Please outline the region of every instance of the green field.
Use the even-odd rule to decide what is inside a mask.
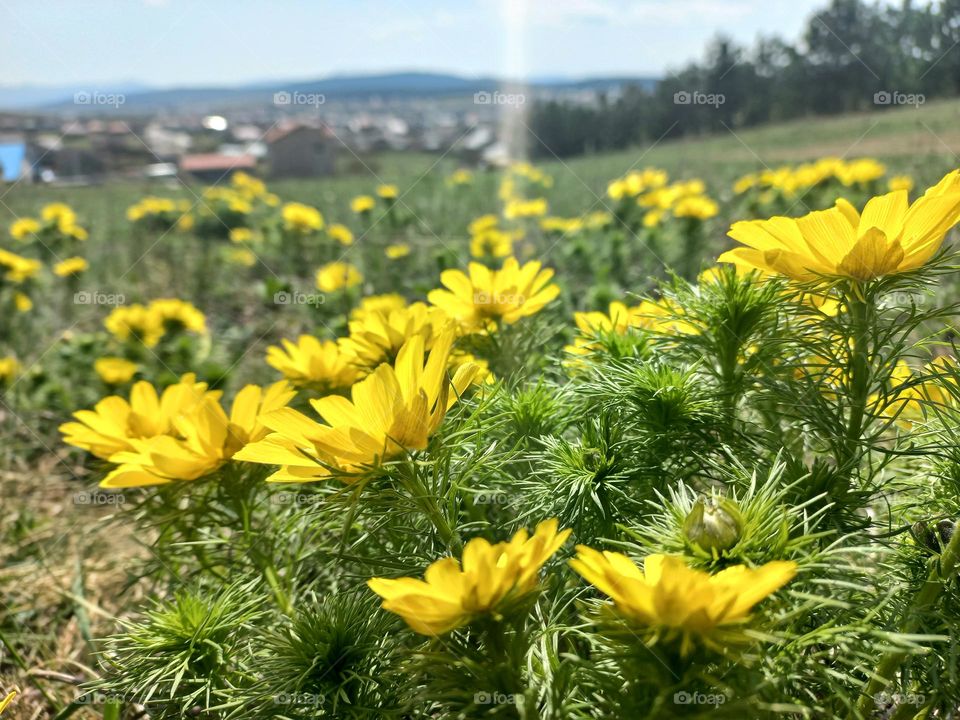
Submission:
[[[436,558],[461,552],[460,538],[502,538],[548,513],[593,547],[613,546],[637,556],[686,553],[697,493],[733,493],[745,512],[724,510],[736,553],[726,557],[697,548],[698,584],[729,561],[757,567],[789,558],[790,571],[753,600],[757,603],[790,580],[790,589],[764,601],[796,642],[738,665],[737,652],[704,662],[684,650],[651,664],[647,636],[635,657],[608,652],[583,599],[604,600],[558,560],[532,629],[509,634],[530,646],[504,651],[505,633],[482,646],[504,652],[495,660],[479,655],[473,669],[509,667],[533,718],[619,717],[623,678],[600,666],[629,658],[636,684],[649,686],[625,715],[671,717],[676,695],[725,683],[739,692],[723,717],[829,717],[872,718],[876,690],[864,671],[887,657],[887,681],[915,648],[902,690],[929,692],[933,718],[958,705],[955,678],[932,690],[955,658],[958,538],[945,550],[924,524],[917,542],[906,532],[918,518],[949,523],[959,515],[956,421],[927,430],[921,407],[932,391],[957,395],[940,410],[960,417],[960,370],[947,385],[925,363],[949,350],[946,329],[957,292],[948,258],[929,258],[929,268],[887,267],[865,281],[854,275],[818,290],[845,309],[832,315],[779,284],[729,272],[697,281],[732,242],[725,234],[732,221],[765,214],[731,188],[740,175],[830,156],[879,159],[886,176],[843,187],[833,177],[812,193],[772,200],[794,216],[830,205],[841,191],[859,206],[898,173],[915,178],[914,196],[960,163],[960,100],[872,114],[807,120],[566,160],[548,157],[535,164],[552,182],[518,188],[524,202],[545,197],[552,218],[585,220],[562,233],[543,228],[539,217],[508,218],[500,190],[519,170],[478,172],[468,187],[450,185],[457,158],[422,154],[339,155],[348,172],[332,178],[268,183],[277,205],[258,195],[241,228],[251,231],[252,265],[229,259],[237,248],[201,186],[121,182],[85,187],[16,186],[0,189],[0,228],[56,202],[68,203],[90,236],[62,253],[84,255],[90,268],[77,277],[55,277],[48,247],[8,240],[0,246],[45,262],[27,283],[34,308],[15,314],[12,288],[1,284],[0,358],[14,355],[20,366],[0,390],[0,491],[18,500],[0,527],[0,584],[8,589],[0,614],[0,685],[26,690],[12,717],[93,717],[130,718],[146,687],[170,694],[166,716],[227,717],[179,687],[180,676],[217,683],[215,697],[261,705],[258,717],[275,717],[278,691],[310,696],[357,704],[354,687],[409,675],[397,697],[373,698],[370,717],[480,717],[429,710],[433,698],[469,705],[504,678],[479,676],[464,684],[460,655],[436,644],[431,666],[407,662],[422,642],[378,609],[364,582],[372,576],[418,575]],[[94,371],[96,359],[119,357],[136,365],[136,378],[166,388],[192,372],[233,398],[244,384],[268,385],[281,377],[265,360],[268,347],[302,335],[357,343],[370,326],[346,321],[363,296],[394,292],[418,302],[471,260],[470,221],[488,213],[498,215],[516,256],[555,269],[545,303],[509,320],[479,281],[464,280],[482,319],[471,325],[433,299],[446,337],[491,372],[432,426],[404,405],[398,417],[425,436],[400,447],[388,433],[356,473],[302,486],[304,501],[277,501],[264,464],[235,453],[236,423],[203,450],[219,454],[209,469],[146,489],[122,486],[120,509],[79,501],[125,453],[107,456],[61,436],[59,424],[110,394],[129,395],[134,376],[112,382]],[[716,215],[673,214],[650,226],[636,197],[610,199],[609,181],[646,166],[664,169],[673,181],[701,179]],[[203,331],[172,322],[156,346],[103,327],[113,309],[160,298],[189,300],[206,316]],[[338,385],[285,372],[302,393],[289,406],[308,411],[308,398],[344,393],[401,365],[399,347],[423,349],[424,335],[409,322],[375,362],[349,355],[361,374]],[[188,608],[174,620],[122,639],[120,673],[95,657],[121,618],[139,617],[149,598]],[[184,201],[198,226],[180,231],[130,222],[125,211],[148,194]],[[207,602],[173,595],[174,588],[213,580],[223,607],[256,599],[256,611],[220,616],[192,627],[191,611]],[[572,321],[575,313],[623,301],[639,312],[641,298],[659,311],[606,333]],[[356,286],[324,291],[319,302],[287,304],[277,294],[317,294],[316,270],[333,260],[353,263],[364,277]],[[295,617],[319,648],[352,647],[358,626],[368,647],[322,655],[307,643],[284,656],[285,638],[271,633]],[[342,686],[328,680],[323,662],[357,664],[392,653],[406,659],[371,679],[347,666]],[[283,223],[280,206],[291,201],[313,206],[327,223],[299,236]],[[395,183],[400,196],[364,217],[350,210],[351,199]],[[910,616],[911,602],[928,611],[933,588],[949,597],[944,623]],[[79,682],[108,676],[115,697],[77,701]],[[118,426],[149,456],[156,438],[123,417]],[[535,271],[501,291],[511,303],[527,304]],[[331,223],[347,224],[358,240],[347,248],[326,234]],[[444,389],[455,357],[444,357],[435,378]],[[77,302],[78,293],[123,298],[115,302]],[[175,415],[176,423],[205,423],[193,409]],[[939,549],[947,560],[943,579],[929,555]],[[393,258],[385,251],[402,243],[410,254]],[[704,583],[683,602],[703,601]],[[494,269],[503,259],[474,253]],[[381,458],[393,442],[403,455]],[[840,662],[835,647],[856,648]],[[403,714],[420,701],[426,714]]]
[[[709,195],[720,202],[720,215],[708,222],[701,252],[703,266],[730,244],[724,230],[744,212],[732,197],[731,183],[742,174],[831,155],[852,159],[872,155],[888,165],[888,175],[906,173],[915,177],[919,188],[958,163],[952,148],[960,149],[958,100],[876,113],[804,120],[701,138],[661,142],[623,152],[562,160],[548,157],[536,164],[553,178],[553,185],[541,193],[549,202],[549,215],[567,217],[614,209],[616,203],[606,196],[607,183],[630,170],[652,166],[665,169],[673,180],[701,178]],[[316,316],[293,313],[281,316],[251,312],[274,281],[287,282],[304,291],[312,290],[312,272],[321,260],[338,259],[319,255],[294,260],[274,250],[258,250],[258,265],[249,269],[226,266],[220,259],[223,246],[186,234],[136,231],[125,218],[125,209],[148,194],[187,200],[195,211],[203,210],[202,187],[127,181],[98,186],[56,188],[18,184],[3,191],[0,215],[8,221],[36,214],[42,204],[61,200],[73,207],[92,237],[83,250],[92,267],[79,281],[78,289],[124,294],[127,302],[174,296],[200,304],[231,350],[228,356],[258,363],[264,344],[302,330],[316,329]],[[479,215],[499,211],[500,172],[478,172],[471,187],[454,192],[445,183],[459,164],[455,157],[420,154],[384,154],[361,158],[341,147],[339,164],[356,172],[331,178],[274,182],[269,187],[284,201],[299,201],[319,208],[327,223],[346,223],[362,241],[335,254],[371,268],[365,293],[385,291],[376,285],[383,272],[382,249],[391,242],[405,242],[415,250],[387,276],[393,289],[421,299],[446,267],[464,267],[469,260],[468,222]],[[584,261],[594,240],[537,236],[533,230],[531,255],[560,269],[559,278],[566,291],[567,311],[603,307],[608,300],[650,287],[646,280],[679,261],[684,251],[669,238],[653,251],[644,238],[626,233],[623,240],[629,251],[628,267],[603,255]],[[106,310],[75,307],[53,286],[54,302],[38,303],[29,325],[51,338],[59,330],[96,331]],[[406,218],[400,227],[377,216],[368,228],[348,209],[351,197],[372,193],[380,183],[394,183],[399,189],[398,209]],[[21,334],[9,343],[20,356],[32,357],[49,344]],[[810,199],[799,197],[791,213],[803,213]],[[327,327],[336,327],[337,316],[320,316]]]

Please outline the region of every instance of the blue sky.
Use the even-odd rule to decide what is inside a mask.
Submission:
[[[617,74],[661,74],[701,55],[705,43],[720,30],[745,43],[763,33],[796,39],[810,14],[827,0],[371,0],[324,1],[312,0],[0,0],[0,83],[62,85],[88,82],[109,83],[132,80],[156,86],[237,84],[259,80],[312,78],[329,74],[419,69],[475,75],[582,76]]]

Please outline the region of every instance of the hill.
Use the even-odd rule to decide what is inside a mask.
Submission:
[[[15,110],[42,110],[52,112],[95,112],[96,108],[73,105],[73,95],[78,92],[123,92],[125,96],[125,109],[134,112],[150,112],[160,110],[198,110],[257,109],[272,105],[273,94],[279,91],[324,94],[328,102],[364,100],[369,98],[392,99],[407,99],[463,96],[469,98],[476,92],[491,92],[512,84],[510,80],[493,77],[470,77],[450,74],[423,72],[399,72],[383,74],[348,74],[305,80],[281,80],[253,83],[236,86],[182,87],[158,89],[129,85],[127,90],[92,84],[74,87],[0,87],[0,109]],[[614,89],[631,84],[649,88],[657,82],[656,78],[620,76],[575,79],[565,78],[535,79],[526,84],[531,92],[551,94],[589,90]]]

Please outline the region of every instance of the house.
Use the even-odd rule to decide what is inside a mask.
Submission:
[[[238,171],[251,172],[256,169],[256,159],[249,155],[229,155],[218,153],[197,154],[185,155],[179,160],[179,172],[181,176],[186,176],[197,181],[208,183],[215,183],[228,178]]]
[[[33,153],[31,148],[25,140],[21,137],[12,136],[7,138],[0,137],[0,179],[5,182],[18,182],[22,181],[31,182],[33,178]]]
[[[158,122],[151,122],[145,127],[143,135],[144,143],[148,146],[153,154],[159,158],[175,158],[190,150],[192,143],[192,139],[189,133],[168,128]]]
[[[268,150],[267,159],[270,178],[298,178],[334,175],[334,145],[336,141],[327,128],[304,125],[296,125],[283,128],[278,127],[268,132],[265,138]]]

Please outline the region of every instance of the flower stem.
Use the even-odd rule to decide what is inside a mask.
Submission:
[[[423,483],[417,470],[415,462],[411,461],[400,475],[403,486],[434,526],[441,540],[452,554],[459,555],[462,548],[462,541],[458,533],[450,524],[440,508],[434,496]]]
[[[858,463],[870,386],[870,335],[868,302],[862,298],[862,290],[858,285],[854,285],[850,293],[849,308],[851,318],[853,347],[849,365],[850,400],[850,409],[838,464],[838,468],[848,470],[851,474]]]
[[[931,569],[927,578],[921,586],[901,621],[900,632],[904,634],[915,634],[920,626],[920,619],[923,613],[933,606],[943,591],[946,582],[949,582],[956,571],[960,557],[960,523],[957,523],[950,541],[943,550],[938,560]],[[857,710],[861,715],[868,715],[873,707],[875,695],[884,689],[907,657],[907,652],[892,649],[882,657],[875,673],[858,701]]]

